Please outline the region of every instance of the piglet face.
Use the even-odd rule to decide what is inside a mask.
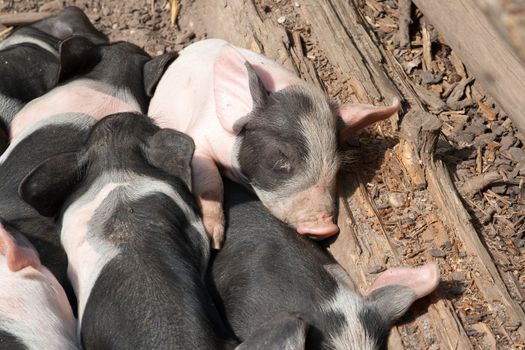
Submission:
[[[247,119],[240,134],[241,139],[238,146],[239,167],[263,203],[276,217],[293,226],[302,234],[325,237],[338,233],[338,227],[334,224],[335,208],[335,185],[339,162],[337,146],[336,118],[331,109],[327,99],[322,92],[307,86],[295,85],[271,94],[265,97],[264,103],[254,109]]]

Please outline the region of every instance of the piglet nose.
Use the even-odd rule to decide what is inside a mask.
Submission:
[[[319,240],[325,239],[338,233],[339,229],[337,225],[328,221],[327,223],[312,225],[301,225],[297,226],[297,232],[303,235],[307,235],[314,239]]]

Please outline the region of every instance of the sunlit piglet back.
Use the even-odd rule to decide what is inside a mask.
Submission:
[[[28,350],[49,349],[62,349],[67,350],[78,349],[76,334],[76,321],[64,291],[58,282],[48,269],[41,264],[37,253],[29,242],[13,229],[8,231],[4,225],[0,223],[0,284],[3,288],[0,288],[0,348],[13,350],[24,349]]]
[[[335,179],[340,163],[337,153],[339,139],[376,121],[387,118],[399,109],[398,100],[391,107],[377,107],[365,105],[346,105],[333,109],[328,98],[317,86],[309,84],[267,57],[232,45],[222,40],[210,39],[193,44],[184,49],[163,76],[152,99],[148,113],[161,125],[183,131],[195,139],[196,149],[192,164],[193,176],[193,191],[201,206],[204,224],[216,247],[220,246],[224,233],[223,200],[223,186],[219,172],[231,179],[252,188],[273,215],[292,226],[301,234],[323,238],[336,234],[338,230],[335,220]]]

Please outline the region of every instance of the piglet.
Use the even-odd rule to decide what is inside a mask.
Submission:
[[[432,292],[439,283],[439,271],[436,265],[429,264],[416,268],[399,268],[388,270],[379,278],[366,296],[361,296],[344,269],[315,242],[297,234],[291,228],[274,218],[255,196],[239,185],[225,181],[225,205],[227,224],[225,244],[217,254],[210,269],[211,285],[216,292],[215,299],[235,334],[242,340],[279,312],[299,313],[310,326],[306,339],[306,349],[325,349],[342,350],[359,349],[368,350],[385,348],[390,329],[415,300]]]
[[[59,50],[62,41],[72,36],[82,36],[94,44],[102,44],[108,41],[106,36],[94,28],[85,14],[78,7],[67,7],[55,16],[50,17],[16,29],[6,38],[0,42],[0,97],[0,118],[6,128],[8,127],[14,116],[26,103],[44,94],[59,83],[60,77],[65,78],[64,71],[61,75],[61,64]]]
[[[336,174],[339,168],[338,147],[338,132],[343,136],[376,121],[387,118],[399,109],[399,100],[389,107],[376,107],[364,105],[346,105],[336,110],[319,88],[305,82],[270,59],[251,51],[235,47],[222,40],[210,39],[193,44],[184,49],[177,60],[171,64],[159,83],[148,112],[160,126],[174,128],[192,136],[197,146],[192,163],[193,173],[193,189],[200,205],[206,230],[213,238],[213,245],[218,248],[223,237],[224,221],[222,205],[223,187],[219,171],[231,179],[252,188],[267,208],[278,218],[296,228],[299,233],[323,238],[338,233],[338,226],[334,223]]]
[[[60,212],[61,240],[69,260],[68,273],[78,299],[78,313],[81,342],[84,349],[236,349],[239,343],[224,325],[207,291],[204,281],[209,255],[209,242],[189,188],[191,178],[190,163],[194,148],[191,138],[175,130],[161,129],[153,124],[150,119],[140,114],[121,113],[104,118],[94,126],[83,148],[77,152],[68,152],[49,158],[28,175],[20,187],[21,197],[42,213],[48,213],[51,207],[55,214]],[[302,320],[291,313],[269,321],[237,349],[298,349],[304,345],[306,326]]]
[[[0,215],[4,220],[24,234],[36,248],[44,265],[48,267],[69,292],[66,274],[67,264],[66,255],[60,243],[57,224],[52,214],[55,205],[50,201],[48,211],[42,211],[46,216],[40,214],[21,199],[18,194],[18,188],[25,175],[32,169],[46,159],[60,153],[76,151],[82,144],[90,129],[95,122],[109,114],[128,111],[145,112],[151,92],[162,73],[164,66],[174,57],[170,54],[152,58],[140,48],[130,43],[120,42],[109,44],[94,45],[89,39],[76,36],[65,40],[59,46],[62,73],[75,72],[74,76],[42,96],[33,100],[17,113],[10,125],[10,145],[0,158]],[[60,173],[60,167],[54,169]],[[77,70],[80,65],[83,69]]]
[[[51,272],[41,264],[37,253],[30,243],[21,235],[13,231],[9,232],[4,225],[0,223],[0,284],[3,288],[0,288],[0,348],[12,350],[63,349],[79,349],[76,336],[76,321],[64,291]]]

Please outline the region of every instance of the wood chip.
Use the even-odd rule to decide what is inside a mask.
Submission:
[[[430,33],[427,29],[425,25],[422,30],[423,52],[423,65],[425,70],[430,70],[431,68],[432,59],[431,46]]]
[[[484,113],[488,120],[492,121],[496,120],[498,114],[489,107],[479,100],[478,99],[477,103],[481,111]]]
[[[467,180],[461,188],[461,192],[466,195],[471,196],[481,190],[485,188],[491,184],[500,180],[501,180],[501,175],[496,171],[491,171],[493,172],[484,173],[477,176],[471,178]]]
[[[460,75],[463,79],[467,78],[467,74],[464,66],[462,62],[455,52],[453,50],[450,54],[449,58],[455,69],[457,74]]]
[[[398,36],[400,47],[404,48],[409,46],[410,44],[409,26],[412,21],[410,16],[411,12],[411,8],[412,2],[411,0],[400,0],[398,5],[399,9],[399,23]]]

